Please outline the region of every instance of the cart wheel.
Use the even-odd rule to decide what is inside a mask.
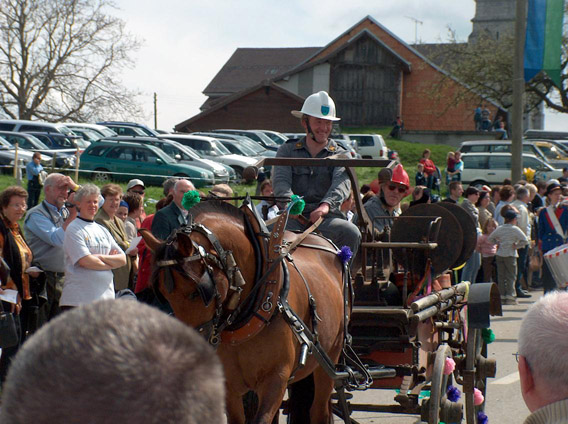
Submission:
[[[429,424],[437,424],[441,421],[446,422],[460,422],[463,416],[462,404],[452,402],[448,400],[446,392],[448,385],[449,375],[444,375],[445,359],[452,356],[452,351],[448,345],[442,343],[438,348],[435,354],[434,367],[433,366],[431,385],[431,396],[425,405],[427,405],[427,417],[423,415],[423,419],[426,418]]]
[[[477,413],[484,410],[485,402],[478,406],[474,406],[474,388],[480,390],[485,397],[486,393],[487,377],[494,377],[496,373],[496,362],[492,359],[487,359],[487,345],[482,337],[480,329],[472,329],[470,328],[468,332],[465,363],[465,368],[463,374],[463,390],[465,399],[466,417],[467,424],[477,424]]]

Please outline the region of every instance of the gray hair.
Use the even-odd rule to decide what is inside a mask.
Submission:
[[[525,187],[527,186],[521,186],[516,189],[516,198],[519,199],[526,197],[524,196],[529,196],[529,192],[528,188]]]
[[[95,302],[68,311],[46,324],[24,344],[12,362],[2,393],[1,422],[16,424],[33,423],[44,424],[70,422],[100,424],[111,422],[130,424],[175,423],[183,424],[224,423],[224,380],[221,364],[213,349],[195,331],[178,320],[139,302],[113,299]]]
[[[190,180],[182,178],[178,180],[177,180],[174,187],[174,190],[178,190],[184,181],[188,183],[189,183],[190,187],[191,190],[195,190],[195,188],[193,184]]]
[[[49,186],[49,187],[57,185],[59,180],[64,177],[65,177],[65,175],[58,173],[50,173],[46,178],[44,182],[44,188]]]
[[[84,197],[94,195],[100,196],[100,189],[96,185],[89,183],[80,187],[80,189],[76,192],[74,197],[75,201],[80,202],[83,198]]]
[[[544,296],[531,306],[524,317],[518,337],[518,352],[525,357],[533,374],[539,377],[558,393],[564,393],[568,395],[568,345],[568,292],[561,292],[555,291]]]

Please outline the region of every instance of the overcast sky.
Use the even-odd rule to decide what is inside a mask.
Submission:
[[[371,16],[407,43],[414,43],[416,35],[419,41],[432,43],[448,40],[448,26],[455,30],[458,38],[465,41],[470,33],[475,9],[475,0],[386,0],[371,2],[367,0],[351,0],[348,6],[344,0],[315,1],[311,0],[208,0],[116,0],[119,10],[115,13],[125,20],[129,32],[144,42],[142,48],[134,54],[136,66],[121,77],[126,86],[140,90],[147,117],[146,123],[153,127],[153,92],[158,94],[158,128],[171,130],[173,126],[198,113],[200,105],[207,99],[201,92],[238,47],[322,47],[367,15]],[[550,129],[568,129],[568,115],[547,114],[545,128]]]

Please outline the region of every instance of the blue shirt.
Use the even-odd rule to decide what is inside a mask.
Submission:
[[[62,227],[59,228],[54,225],[52,221],[41,213],[32,213],[29,219],[26,220],[25,225],[26,230],[29,230],[46,243],[54,246],[61,247],[63,246],[64,236],[64,231]],[[55,214],[61,215],[62,210],[57,209],[57,207],[48,203],[46,200],[41,204],[46,206]]]
[[[32,180],[34,176],[38,176],[43,169],[43,166],[40,164],[35,164],[33,160],[26,165],[26,170],[27,178],[28,180]]]

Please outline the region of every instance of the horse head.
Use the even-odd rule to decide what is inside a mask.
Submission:
[[[160,241],[146,231],[140,231],[148,246],[154,253],[154,266],[151,280],[156,293],[161,300],[165,299],[169,302],[177,318],[196,329],[208,339],[214,335],[223,317],[228,316],[235,307],[235,300],[245,295],[250,289],[246,283],[254,281],[254,253],[244,229],[242,212],[233,206],[220,201],[206,201],[191,208],[192,222],[173,232],[165,242]]]

